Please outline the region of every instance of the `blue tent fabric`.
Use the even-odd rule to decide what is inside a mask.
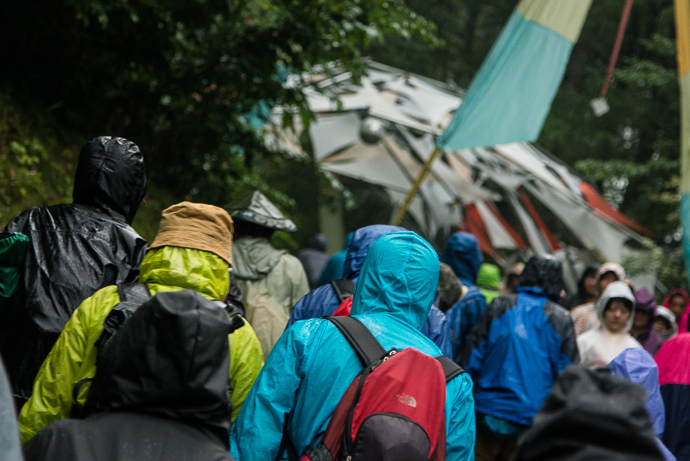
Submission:
[[[359,358],[336,327],[323,318],[296,322],[281,337],[269,356],[233,426],[231,437],[231,454],[240,461],[286,459],[286,453],[279,453],[284,430],[298,453],[320,441],[336,406],[349,384],[362,368]],[[438,276],[438,260],[435,252],[428,243],[412,232],[400,232],[383,236],[369,250],[356,286],[351,314],[363,322],[386,349],[413,347],[431,356],[440,355],[440,349],[419,331],[428,316]],[[475,422],[471,379],[465,372],[448,382],[445,409],[447,441],[447,461],[472,460],[474,456]]]
[[[381,236],[389,233],[406,231],[401,227],[382,225],[374,225],[359,229],[354,234],[349,248],[344,266],[346,278],[357,281],[363,263],[370,248]],[[287,329],[297,321],[332,315],[338,307],[340,302],[331,285],[327,284],[319,287],[307,294],[294,306],[287,324]],[[446,317],[436,306],[432,306],[429,315],[422,328],[422,333],[436,343],[446,357],[452,358],[451,337],[449,323]]]

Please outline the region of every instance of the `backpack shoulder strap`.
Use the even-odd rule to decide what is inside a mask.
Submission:
[[[148,300],[151,296],[148,284],[144,283],[133,282],[131,283],[123,283],[117,284],[118,290],[118,294],[120,298],[120,302],[131,302],[135,304],[142,304]]]
[[[336,326],[345,337],[353,348],[364,365],[367,366],[376,362],[381,359],[386,355],[386,351],[375,337],[362,322],[353,317],[325,317]]]
[[[447,383],[459,375],[466,372],[465,370],[449,358],[443,355],[435,357],[442,366],[446,382]]]
[[[353,296],[354,290],[355,285],[353,281],[348,279],[340,279],[329,282],[338,298],[340,304],[344,301],[344,300]]]

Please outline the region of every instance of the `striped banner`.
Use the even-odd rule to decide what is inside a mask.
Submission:
[[[561,81],[573,46],[577,40],[592,0],[522,0],[516,8],[469,87],[468,92],[450,124],[437,141],[437,145],[443,150],[456,150],[465,148],[484,147],[520,141],[536,141]]]
[[[677,55],[680,91],[681,105],[680,159],[681,163],[681,220],[683,231],[682,242],[686,266],[690,278],[690,0],[675,0],[675,10],[677,45]]]

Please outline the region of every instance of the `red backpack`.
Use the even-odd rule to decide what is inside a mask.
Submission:
[[[351,317],[327,317],[338,328],[355,350],[365,367],[352,382],[337,405],[320,444],[305,451],[299,461],[367,460],[384,461],[444,461],[446,449],[445,412],[446,383],[465,371],[447,357],[441,356],[434,358],[411,348],[385,350],[369,330],[358,319]],[[297,459],[294,449],[289,447],[290,459]]]

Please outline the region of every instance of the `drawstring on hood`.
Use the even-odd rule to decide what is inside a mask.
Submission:
[[[414,232],[406,231],[383,235],[370,248],[362,266],[361,273],[355,287],[351,315],[387,313],[417,329],[421,329],[429,314],[438,282],[439,272],[439,261],[435,250],[423,239]]]

